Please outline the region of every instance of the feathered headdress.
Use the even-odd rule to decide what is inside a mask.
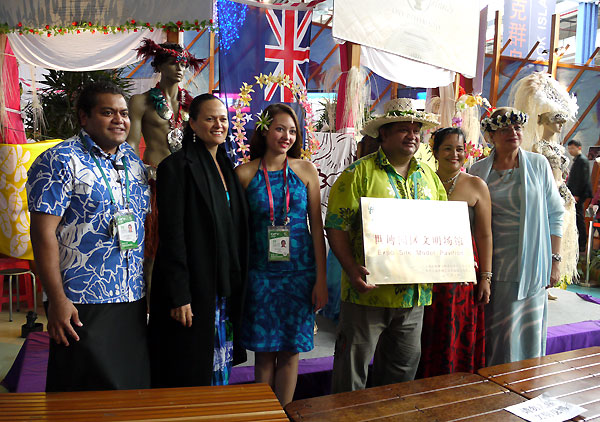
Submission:
[[[576,98],[570,94],[560,83],[549,74],[544,72],[534,72],[519,81],[511,90],[509,98],[509,103],[513,103],[513,107],[527,114],[531,117],[529,121],[524,127],[522,148],[530,150],[536,138],[539,139],[543,132],[543,127],[537,123],[539,116],[545,113],[551,113],[560,114],[564,121],[572,121],[576,118],[578,107]]]
[[[191,54],[185,49],[182,51],[178,51],[163,47],[152,40],[147,38],[144,38],[140,47],[136,48],[138,59],[145,59],[149,57],[155,57],[159,55],[168,55],[176,58],[176,62],[184,62],[188,67],[192,67],[195,72],[199,71],[201,66],[207,59],[198,59]]]

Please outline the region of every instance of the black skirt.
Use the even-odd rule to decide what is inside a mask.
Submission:
[[[60,345],[51,339],[50,344],[46,388],[46,392],[127,389],[141,389],[150,387],[150,378],[147,336],[146,298],[134,302],[107,304],[76,304],[83,327],[74,327],[80,338],[79,342],[69,338],[69,346]]]

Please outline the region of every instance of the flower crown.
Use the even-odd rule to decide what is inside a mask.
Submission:
[[[499,114],[492,118],[491,117],[487,117],[481,120],[481,127],[483,131],[488,132],[495,131],[501,128],[517,124],[524,125],[528,120],[528,114],[518,111],[517,112],[510,110],[503,114]]]
[[[256,125],[256,129],[264,130],[268,130],[271,123],[273,119],[269,115],[268,111],[265,110],[260,113],[256,113],[257,120]]]
[[[148,38],[144,38],[140,47],[136,48],[138,60],[141,58],[146,59],[149,57],[155,57],[161,54],[166,54],[174,57],[177,63],[182,62],[187,66],[192,67],[197,72],[199,71],[201,66],[207,59],[197,59],[194,55],[190,54],[188,50],[178,51],[171,49],[165,48],[156,43],[152,40]]]

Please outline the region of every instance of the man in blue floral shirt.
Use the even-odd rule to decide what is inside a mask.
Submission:
[[[44,152],[32,166],[28,174],[28,202],[31,215],[31,239],[36,263],[49,300],[48,315],[48,331],[51,337],[46,391],[62,391],[147,388],[149,384],[149,367],[146,340],[146,312],[145,289],[142,274],[145,217],[149,207],[149,192],[146,172],[141,161],[125,141],[130,127],[127,105],[122,90],[112,83],[101,82],[87,85],[82,91],[77,104],[77,112],[82,129],[79,134]]]
[[[334,357],[332,392],[337,393],[365,388],[369,363],[373,357],[373,386],[413,380],[420,358],[420,341],[424,306],[431,304],[431,284],[391,284],[378,287],[365,282],[368,271],[365,265],[361,218],[359,210],[361,197],[395,198],[427,200],[447,200],[446,191],[433,169],[413,158],[419,147],[421,130],[434,127],[438,124],[436,115],[413,110],[411,99],[401,98],[392,100],[385,105],[385,114],[367,123],[362,132],[380,141],[380,149],[350,165],[337,179],[330,192],[325,226],[331,248],[342,265],[341,305]],[[419,216],[402,216],[409,225],[411,219]]]

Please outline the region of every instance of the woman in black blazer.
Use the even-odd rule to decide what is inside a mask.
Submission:
[[[237,347],[238,331],[244,299],[248,246],[247,209],[244,194],[231,163],[222,147],[227,135],[228,123],[226,107],[216,96],[204,94],[193,99],[189,112],[189,120],[184,132],[183,147],[160,163],[157,175],[157,196],[159,228],[159,244],[153,272],[150,306],[149,337],[153,387],[170,387],[227,384],[231,365],[245,361],[245,350]]]

